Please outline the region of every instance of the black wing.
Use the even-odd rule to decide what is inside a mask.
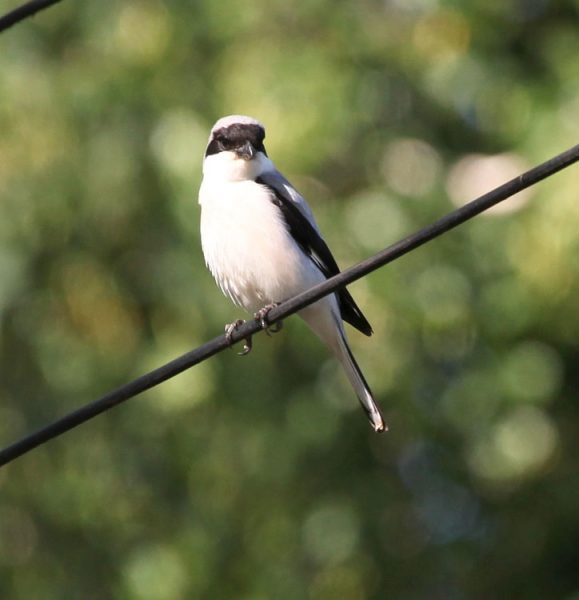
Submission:
[[[338,274],[340,270],[329,248],[316,229],[288,195],[283,185],[278,186],[272,181],[258,177],[255,182],[268,188],[273,193],[272,200],[275,205],[279,207],[288,227],[289,232],[304,252],[327,278]],[[346,287],[336,292],[342,319],[366,335],[370,336],[373,330]],[[285,181],[280,178],[280,182]]]

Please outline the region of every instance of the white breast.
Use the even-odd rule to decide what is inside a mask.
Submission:
[[[304,254],[289,233],[280,209],[272,203],[269,189],[252,181],[230,181],[222,183],[204,180],[200,190],[202,247],[206,262],[222,291],[238,305],[251,312],[273,302],[280,302],[306,289],[324,278],[322,274]]]

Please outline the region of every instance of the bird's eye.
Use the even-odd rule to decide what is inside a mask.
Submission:
[[[226,138],[221,138],[219,141],[222,148],[227,151],[232,149],[235,147],[235,143],[231,140]]]

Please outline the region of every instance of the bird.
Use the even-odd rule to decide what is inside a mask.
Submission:
[[[257,119],[243,115],[230,115],[219,119],[211,130],[203,162],[203,176],[199,191],[201,247],[206,264],[222,292],[239,307],[254,315],[267,330],[267,314],[272,307],[339,273],[339,268],[318,227],[311,209],[304,198],[278,170],[268,156],[264,145],[265,128]],[[343,322],[347,322],[368,337],[373,333],[370,324],[345,287],[299,311],[300,316],[340,362],[375,432],[385,431],[387,427],[367,382],[350,349]],[[238,320],[225,328],[228,338],[243,321]],[[251,340],[247,340],[244,354],[251,349]]]

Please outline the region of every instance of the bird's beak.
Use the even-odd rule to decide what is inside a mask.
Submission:
[[[251,142],[247,141],[242,147],[236,150],[236,155],[241,158],[247,161],[251,160],[255,154],[255,149],[251,143]]]

